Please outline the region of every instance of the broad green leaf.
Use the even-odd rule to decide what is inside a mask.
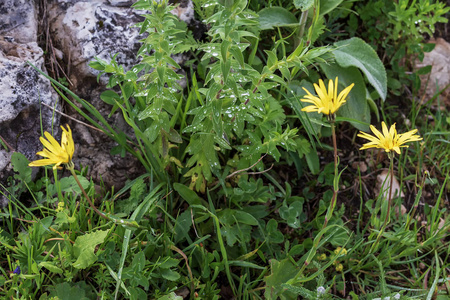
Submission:
[[[166,279],[170,281],[176,281],[180,278],[180,274],[178,272],[168,269],[162,269],[161,272],[161,276],[165,279]]]
[[[268,7],[270,8],[265,8],[258,12],[259,18],[260,29],[265,30],[272,29],[276,27],[294,27],[299,25],[296,17],[290,12],[286,9],[282,7]]]
[[[354,68],[355,67],[343,68],[336,64],[331,65],[321,64],[320,66],[327,76],[327,78],[334,80],[338,76],[338,93],[353,83],[355,84],[347,97],[346,103],[338,109],[337,115],[342,117],[356,120],[350,123],[359,130],[368,131],[371,118],[370,117],[370,108],[366,99],[366,89],[364,80],[358,69]],[[325,84],[329,84],[327,80]]]
[[[179,296],[178,296],[173,292],[170,293],[170,294],[162,296],[163,297],[159,297],[159,300],[183,300],[183,297]]]
[[[314,0],[294,0],[294,5],[296,8],[302,10],[300,11],[305,11],[310,9],[313,5],[314,4]]]
[[[11,156],[11,163],[13,166],[15,172],[18,172],[18,175],[15,176],[26,183],[27,183],[31,181],[31,176],[32,170],[29,166],[28,168],[29,161],[22,153],[18,152],[14,152]]]
[[[353,66],[359,68],[365,75],[370,83],[376,90],[382,99],[385,100],[387,93],[387,76],[383,64],[374,50],[374,49],[361,39],[357,38],[352,38],[347,40],[336,42],[335,45],[337,48],[334,52],[337,64],[344,68]]]
[[[87,300],[91,299],[96,298],[95,294],[93,292],[91,287],[82,281],[77,283],[72,286],[68,282],[61,283],[55,286],[54,290],[50,293],[50,297],[56,297],[57,299],[72,300]]]
[[[295,295],[289,292],[285,292],[281,285],[294,277],[298,271],[295,265],[291,261],[291,260],[287,258],[283,260],[278,261],[274,259],[270,260],[271,270],[271,274],[263,278],[266,284],[265,292],[264,295],[266,299],[278,299],[278,296],[282,295],[287,296],[286,293],[292,297],[286,299],[296,299]]]
[[[73,264],[74,267],[78,269],[84,269],[92,265],[96,260],[97,262],[97,257],[94,252],[96,245],[103,243],[104,240],[108,233],[106,229],[105,231],[98,231],[91,233],[86,234],[82,236],[78,236],[75,241],[75,243],[73,247],[74,255],[77,259]]]
[[[164,269],[168,269],[177,266],[179,264],[179,260],[172,258],[168,257],[164,259],[160,265],[159,263],[159,268]]]
[[[190,189],[186,186],[182,184],[178,183],[173,183],[173,187],[180,195],[185,201],[189,203],[189,205],[201,205],[202,203],[201,199],[197,194],[197,193]]]
[[[327,0],[325,1],[320,1],[320,16],[322,16],[330,12],[336,8],[339,4],[343,2],[343,0]]]
[[[62,191],[81,194],[81,190],[73,176],[68,176],[70,177],[65,177],[60,180],[60,186]],[[87,190],[90,184],[90,183],[86,178],[82,176],[78,176],[78,178],[83,188],[83,189]]]
[[[119,101],[120,103],[120,96],[115,92],[111,90],[105,90],[100,96],[101,100],[108,104],[113,105],[115,104],[115,101]]]

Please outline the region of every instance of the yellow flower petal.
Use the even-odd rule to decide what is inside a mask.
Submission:
[[[309,106],[315,106],[315,108],[303,108],[302,111],[322,113],[328,115],[335,114],[340,107],[345,103],[347,97],[354,85],[353,83],[338,94],[338,77],[336,77],[335,81],[329,80],[328,85],[328,90],[324,83],[320,78],[319,84],[314,83],[314,88],[316,92],[317,96],[312,95],[306,88],[302,88],[308,93],[300,101],[313,104]]]
[[[374,136],[360,131],[360,132],[357,136],[365,139],[371,141],[363,145],[360,150],[372,148],[378,148],[383,149],[387,152],[395,151],[396,153],[400,154],[400,147],[408,147],[408,145],[404,145],[405,143],[413,141],[418,141],[423,139],[419,135],[415,135],[417,129],[412,130],[403,134],[398,134],[394,124],[388,129],[386,124],[382,121],[382,132],[378,131],[374,126],[370,125],[370,128],[374,135]]]
[[[74,150],[74,144],[70,127],[67,124],[67,131],[62,125],[61,127],[63,131],[61,138],[61,144],[59,144],[51,134],[47,132],[44,133],[45,138],[40,136],[40,140],[44,147],[45,148],[41,151],[36,154],[46,158],[31,162],[28,166],[33,166],[37,167],[41,166],[52,165],[54,169],[58,168],[61,164],[67,164],[71,162],[73,156]]]

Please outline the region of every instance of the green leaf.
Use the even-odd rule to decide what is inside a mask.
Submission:
[[[300,11],[305,11],[310,9],[313,5],[314,4],[314,0],[294,0],[294,5],[296,8],[302,10]]]
[[[166,258],[165,258],[163,262],[159,265],[159,268],[164,269],[169,269],[178,265],[179,264],[179,260],[172,258],[168,257]]]
[[[327,0],[325,1],[320,1],[320,16],[322,16],[330,12],[336,8],[339,4],[343,2],[343,0]]]
[[[120,96],[115,92],[111,90],[105,90],[100,96],[101,100],[102,100],[106,103],[112,105],[114,105],[116,100],[120,102]]]
[[[80,269],[84,269],[92,265],[96,260],[97,262],[97,257],[94,252],[96,245],[103,243],[108,233],[107,229],[104,231],[98,231],[80,236],[76,237],[75,243],[73,247],[74,255],[77,259],[73,264],[74,267]]]
[[[265,30],[272,29],[276,27],[294,27],[299,25],[296,17],[290,12],[286,9],[282,7],[268,7],[270,8],[265,8],[258,12],[260,29]]]
[[[197,193],[190,189],[186,186],[182,184],[178,183],[173,183],[173,187],[180,195],[183,199],[187,201],[189,205],[201,205],[202,203],[201,199],[197,194]]]
[[[237,261],[229,261],[229,265],[231,266],[235,266],[252,268],[257,269],[264,270],[267,268],[265,267],[259,266],[253,263],[245,261],[239,260],[235,260]]]
[[[26,183],[30,182],[31,180],[32,168],[28,167],[29,161],[22,153],[18,152],[14,152],[11,156],[11,163],[15,172],[18,172],[18,175],[16,175],[16,178],[18,178]]]
[[[271,270],[271,274],[265,277],[264,279],[266,286],[264,295],[266,299],[277,299],[279,295],[287,296],[287,294],[281,286],[281,284],[285,283],[294,277],[298,271],[294,264],[292,263],[290,259],[286,258],[286,259],[279,261],[274,259],[270,260]],[[295,295],[290,292],[291,297],[283,299],[296,299]]]
[[[92,297],[96,298],[92,292],[92,288],[84,282],[79,282],[72,286],[69,283],[65,282],[57,285],[54,290],[50,293],[50,297],[56,297],[57,299],[72,300],[87,300],[92,299]]]
[[[365,75],[371,85],[375,88],[382,99],[385,100],[387,93],[387,78],[385,69],[382,62],[377,55],[374,49],[361,39],[357,38],[352,38],[347,40],[336,42],[334,46],[338,47],[334,52],[336,61],[340,66],[345,68],[351,66],[359,68]]]
[[[284,241],[284,236],[278,229],[278,222],[274,219],[270,219],[267,224],[266,226],[267,236],[267,240],[271,243],[276,243],[274,244],[281,243]]]
[[[178,296],[173,292],[170,293],[170,294],[162,296],[163,297],[159,297],[159,300],[183,300],[183,297],[179,296]]]
[[[180,278],[180,274],[178,272],[168,269],[162,269],[161,272],[162,277],[170,281],[176,281]]]
[[[311,172],[315,175],[319,173],[320,169],[320,164],[318,155],[316,151],[312,150],[313,151],[309,151],[305,156],[308,166]]]
[[[65,177],[60,180],[60,186],[62,191],[81,194],[81,190],[73,176],[69,176],[71,177]],[[82,176],[78,176],[78,178],[83,188],[83,189],[87,190],[90,184],[90,183],[86,178]]]
[[[58,274],[62,274],[63,272],[63,270],[55,265],[54,263],[48,262],[42,262],[38,264],[40,265],[38,266],[43,267],[45,268],[51,272]]]

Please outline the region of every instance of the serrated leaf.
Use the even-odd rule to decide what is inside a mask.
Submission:
[[[383,64],[376,53],[374,49],[361,39],[357,38],[352,38],[347,40],[336,42],[334,46],[339,47],[333,51],[334,53],[337,64],[344,68],[353,66],[359,68],[365,75],[370,83],[377,91],[382,99],[385,100],[387,93],[387,75]]]
[[[159,265],[159,268],[164,269],[169,269],[178,265],[179,264],[179,260],[172,258],[168,257],[166,258],[165,258],[163,262]]]
[[[268,7],[270,8],[265,8],[258,12],[260,29],[265,30],[272,29],[276,27],[294,27],[299,25],[296,17],[290,12],[286,9],[282,7]]]
[[[27,165],[30,163],[29,161],[22,153],[18,152],[14,152],[11,156],[11,163],[15,172],[19,173],[15,176],[17,177],[21,180],[27,183],[31,181],[31,179],[32,169]]]
[[[109,231],[104,231],[98,231],[80,236],[77,237],[73,246],[74,256],[78,258],[73,264],[74,267],[78,269],[84,269],[92,265],[96,260],[97,262],[97,257],[94,252],[96,246],[102,243],[106,237]]]
[[[165,279],[171,281],[176,281],[180,278],[180,274],[178,272],[168,269],[162,269],[161,272],[161,276]]]

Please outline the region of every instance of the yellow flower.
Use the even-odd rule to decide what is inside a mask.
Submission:
[[[346,249],[341,247],[337,247],[334,251],[334,252],[336,255],[340,253],[341,253],[341,257],[343,255],[345,255],[347,254],[347,250]]]
[[[319,260],[326,260],[327,257],[325,253],[323,253],[316,258]]]
[[[58,212],[60,212],[64,210],[65,205],[63,201],[59,202],[58,201],[58,206],[55,211]]]
[[[43,133],[47,139],[47,141],[44,137],[40,137],[40,140],[44,147],[45,148],[41,151],[36,154],[46,158],[31,162],[28,166],[39,166],[54,165],[53,168],[54,169],[58,168],[61,164],[67,164],[71,163],[74,151],[74,144],[70,127],[67,124],[67,131],[62,125],[61,127],[63,131],[61,139],[61,145],[57,142],[53,136],[52,136],[47,132]]]
[[[335,268],[337,272],[342,272],[343,270],[343,265],[342,264],[338,264]]]
[[[362,132],[357,135],[360,137],[369,140],[370,142],[363,145],[360,150],[371,148],[379,148],[384,149],[387,153],[393,150],[400,155],[400,147],[408,147],[408,145],[402,145],[408,142],[423,140],[420,136],[414,134],[419,130],[415,129],[410,131],[403,134],[398,134],[395,127],[395,123],[391,126],[389,130],[384,122],[382,122],[382,133],[375,128],[374,126],[370,125],[370,127],[375,136]]]
[[[328,92],[323,81],[319,79],[319,85],[315,84],[313,85],[318,96],[314,96],[305,88],[303,88],[307,93],[301,101],[314,104],[303,108],[302,111],[311,112],[316,112],[326,114],[326,115],[335,114],[338,109],[346,102],[346,98],[353,87],[355,83],[353,83],[338,94],[337,95],[338,83],[338,77],[336,77],[334,84],[332,80],[329,80],[328,87]]]

